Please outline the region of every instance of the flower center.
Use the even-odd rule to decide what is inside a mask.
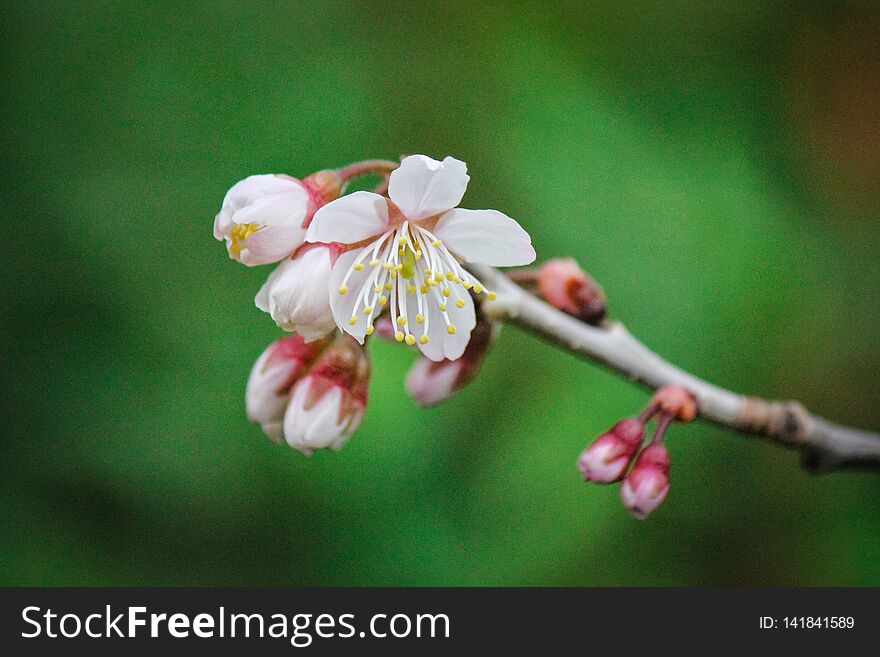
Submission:
[[[486,290],[476,277],[466,271],[440,241],[426,228],[404,221],[402,225],[391,229],[361,251],[344,278],[338,290],[339,295],[357,294],[353,312],[362,312],[367,318],[366,336],[374,331],[373,322],[387,307],[396,328],[395,339],[412,346],[418,341],[422,345],[429,343],[429,329],[431,321],[443,321],[447,334],[455,334],[456,328],[449,315],[449,303],[460,309],[466,305],[465,298],[471,291],[477,295],[485,293],[492,300],[496,294]],[[348,283],[354,273],[362,271],[366,266],[372,269],[359,290],[348,290]],[[348,322],[352,326],[358,323],[358,317],[355,313]]]
[[[258,231],[262,227],[252,222],[247,224],[236,224],[230,232],[230,252],[234,255],[239,255],[243,247],[241,243],[245,241],[248,237]]]

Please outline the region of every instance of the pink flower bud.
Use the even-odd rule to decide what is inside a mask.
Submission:
[[[669,465],[670,461],[668,452],[662,445],[655,443],[645,448],[638,457],[632,469],[626,477],[620,489],[621,500],[626,508],[635,516],[640,519],[644,519],[662,503],[669,491]]]
[[[307,376],[294,385],[283,421],[283,434],[287,443],[308,456],[318,449],[325,448],[338,451],[359,425],[365,411],[370,364],[364,348],[349,336],[345,335],[336,339],[332,345],[324,351]]]
[[[253,367],[246,387],[246,409],[249,420],[262,426],[265,433],[274,440],[281,441],[281,423],[287,406],[290,388],[302,377],[327,344],[323,342],[306,343],[301,336],[291,336],[279,340],[271,344],[260,356]]]
[[[315,340],[325,336],[336,329],[328,295],[328,284],[332,265],[335,261],[339,251],[336,246],[321,244],[309,245],[300,248],[294,257],[284,260],[270,275],[255,297],[255,305],[269,314],[280,328],[300,334],[307,340]]]
[[[539,269],[537,275],[538,290],[542,298],[555,307],[590,324],[598,324],[604,319],[606,311],[606,301],[601,287],[581,269],[573,258],[547,260]]]
[[[427,407],[437,404],[451,397],[476,378],[497,331],[497,326],[482,316],[478,316],[476,325],[471,334],[470,340],[462,356],[457,359],[436,361],[423,357],[418,359],[408,373],[405,383],[407,391],[420,406]]]
[[[614,425],[608,432],[603,434],[592,443],[587,449],[582,452],[578,460],[578,467],[582,474],[585,481],[590,481],[603,484],[612,483],[621,479],[629,466],[644,437],[644,424],[637,420],[631,419],[625,419]]]

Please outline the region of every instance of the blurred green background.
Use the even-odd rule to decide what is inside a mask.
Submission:
[[[617,488],[584,485],[573,464],[593,436],[644,405],[647,394],[617,377],[507,328],[476,384],[442,407],[421,412],[401,387],[412,352],[375,342],[370,404],[361,429],[341,452],[308,458],[266,439],[243,415],[244,384],[253,360],[280,332],[251,299],[270,269],[238,266],[211,236],[212,220],[229,185],[251,173],[284,172],[297,176],[360,159],[418,152],[464,159],[473,178],[463,206],[500,208],[528,228],[541,257],[572,254],[605,285],[612,311],[651,347],[695,373],[737,390],[801,401],[832,419],[880,430],[880,224],[880,18],[875,3],[559,3],[555,4],[318,2],[2,3],[2,178],[6,234],[2,262],[3,430],[0,459],[0,582],[5,584],[424,585],[880,585],[880,476],[848,471],[813,478],[800,471],[795,453],[698,423],[672,431],[673,485],[667,502],[646,522],[635,521],[619,505]]]

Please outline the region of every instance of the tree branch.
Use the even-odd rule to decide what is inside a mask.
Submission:
[[[768,400],[738,394],[707,382],[670,363],[649,349],[618,322],[607,322],[601,327],[590,326],[556,309],[520,287],[501,272],[491,267],[470,265],[471,269],[487,287],[497,292],[497,300],[484,302],[484,310],[491,317],[506,321],[536,334],[551,343],[588,360],[595,361],[650,389],[672,384],[684,386],[697,398],[700,418],[742,433],[766,437],[788,447],[801,450],[803,465],[810,471],[821,472],[844,466],[860,466],[880,469],[880,434],[841,426],[808,412],[799,402]]]

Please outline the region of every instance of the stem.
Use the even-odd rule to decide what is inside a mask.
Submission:
[[[369,174],[387,174],[399,167],[399,162],[387,160],[375,159],[373,160],[366,160],[350,164],[337,170],[338,175],[346,182],[356,177]]]
[[[758,435],[801,451],[803,465],[815,473],[843,466],[862,466],[880,469],[880,434],[838,425],[810,413],[799,402],[768,400],[738,394],[702,380],[667,361],[649,349],[618,322],[608,322],[600,327],[590,326],[554,308],[524,290],[499,271],[491,267],[471,265],[471,269],[487,287],[497,292],[497,301],[483,303],[488,316],[511,323],[531,332],[560,347],[585,359],[597,362],[650,389],[673,384],[686,387],[697,399],[699,416],[705,420],[744,434]]]

